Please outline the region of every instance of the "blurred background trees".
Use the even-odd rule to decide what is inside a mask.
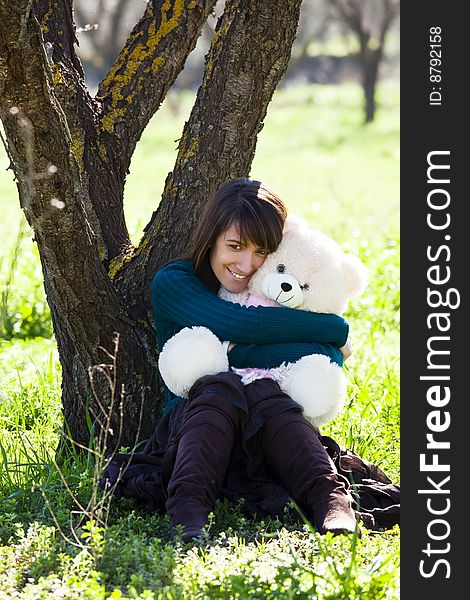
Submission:
[[[328,84],[354,81],[363,87],[364,98],[364,119],[366,123],[373,121],[377,107],[376,90],[380,78],[397,77],[399,68],[399,0],[303,0],[298,31],[289,66],[279,87],[300,83]],[[77,53],[82,61],[88,87],[94,91],[113,63],[131,31],[145,9],[145,0],[75,0],[74,6],[79,46]],[[218,18],[223,13],[225,1],[219,0],[207,21],[195,48],[189,56],[167,99],[173,110],[177,112],[180,108],[178,92],[182,90],[196,90],[202,78],[205,56],[208,51]]]
[[[380,67],[384,58],[386,41],[390,30],[399,13],[399,0],[328,0],[332,9],[333,19],[345,27],[346,34],[352,33],[358,44],[357,61],[364,93],[365,122],[371,122],[374,118],[376,106],[375,93]]]

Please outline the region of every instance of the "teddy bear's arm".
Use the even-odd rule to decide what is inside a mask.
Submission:
[[[283,343],[279,344],[236,344],[228,353],[229,364],[234,367],[239,368],[253,367],[254,368],[274,368],[279,366],[284,362],[292,363],[297,361],[301,358],[313,354],[321,354],[328,357],[339,366],[343,366],[343,357],[341,351],[336,347],[330,344],[306,343]]]
[[[188,261],[179,261],[167,265],[157,273],[153,280],[152,289],[154,320],[161,326],[162,319],[179,327],[206,326],[220,339],[244,344],[257,343],[264,344],[294,342],[308,342],[314,340],[319,343],[330,343],[339,347],[345,344],[348,337],[349,327],[347,321],[338,315],[313,313],[301,310],[284,307],[245,307],[220,299],[199,279]]]

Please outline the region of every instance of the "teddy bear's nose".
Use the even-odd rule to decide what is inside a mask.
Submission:
[[[282,283],[281,284],[281,289],[285,292],[291,291],[292,289],[292,285],[288,283],[284,282]]]

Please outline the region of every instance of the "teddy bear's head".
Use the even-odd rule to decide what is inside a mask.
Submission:
[[[261,267],[252,277],[248,286],[250,291],[257,295],[261,294],[285,306],[315,312],[339,314],[343,313],[349,300],[363,291],[366,285],[366,268],[357,257],[345,253],[336,242],[324,234],[309,227],[303,218],[295,216],[287,216],[282,240],[277,250],[269,255]]]

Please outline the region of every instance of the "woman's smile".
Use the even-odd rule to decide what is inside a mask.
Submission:
[[[228,267],[227,268],[231,275],[235,277],[235,279],[239,280],[243,280],[247,278],[248,276],[246,273],[245,275],[237,273]]]

